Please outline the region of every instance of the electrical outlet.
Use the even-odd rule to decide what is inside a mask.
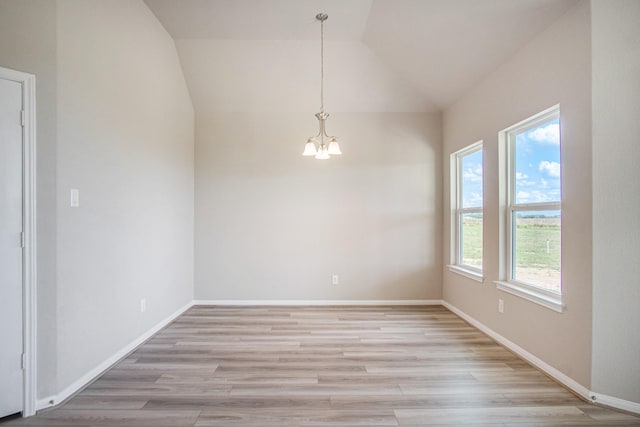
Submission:
[[[502,299],[498,299],[498,309],[499,313],[504,313],[504,300]]]
[[[338,285],[339,283],[339,275],[335,274],[332,277],[332,284],[334,285]]]
[[[146,311],[146,298],[145,300],[144,298],[140,300],[140,312],[143,313]]]

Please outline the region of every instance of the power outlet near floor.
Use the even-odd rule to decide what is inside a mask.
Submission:
[[[504,300],[502,299],[498,299],[498,312],[500,313],[504,313]]]
[[[338,285],[339,283],[339,275],[335,274],[333,275],[332,276],[332,284],[334,285]]]
[[[140,312],[143,313],[146,311],[146,299],[144,298],[140,300]]]

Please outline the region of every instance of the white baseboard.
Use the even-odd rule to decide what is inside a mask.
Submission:
[[[193,305],[193,301],[191,301],[167,317],[151,328],[113,355],[88,372],[56,395],[50,396],[36,401],[36,410],[39,410],[58,405],[80,390],[123,358],[187,310]]]
[[[590,394],[590,400],[597,404],[619,409],[633,413],[640,414],[640,403],[638,403],[598,393],[592,391]]]
[[[623,410],[633,413],[640,414],[640,403],[633,402],[602,394],[591,391],[584,386],[560,371],[488,327],[449,303],[443,300],[442,305],[496,341],[553,378],[557,381],[573,391],[578,395],[591,402],[617,409]]]
[[[374,306],[401,305],[407,306],[424,305],[442,305],[442,300],[420,299],[414,299],[410,300],[194,300],[194,305],[205,305],[210,306],[214,305],[221,306],[355,306],[359,305]]]
[[[582,385],[557,369],[548,364],[539,358],[488,327],[474,318],[465,313],[456,307],[443,300],[443,305],[451,311],[484,333],[525,360],[538,368],[585,399],[589,399],[590,394],[588,388]]]

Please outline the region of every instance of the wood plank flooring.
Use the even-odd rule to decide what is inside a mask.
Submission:
[[[640,425],[640,418],[588,404],[577,397],[502,347],[443,307],[198,307],[191,309],[62,406],[27,419],[12,420],[2,425],[99,427],[110,426],[228,426],[412,426],[455,425],[509,426],[592,425],[600,426]]]

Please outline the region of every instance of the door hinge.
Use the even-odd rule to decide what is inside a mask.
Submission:
[[[23,232],[19,233],[21,234],[21,248],[25,248],[26,244],[25,233]]]
[[[20,122],[22,127],[24,127],[26,123],[25,110],[21,110],[20,115]]]

